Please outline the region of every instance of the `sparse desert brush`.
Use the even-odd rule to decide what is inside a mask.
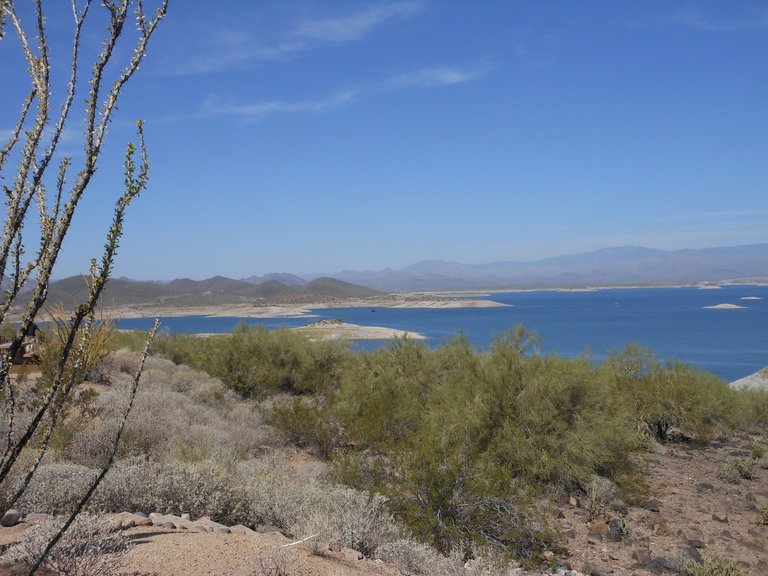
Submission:
[[[764,526],[768,526],[768,505],[759,505],[757,508],[757,515],[756,524]]]
[[[311,547],[327,549],[328,544],[337,543],[370,555],[383,543],[395,540],[399,534],[399,530],[386,505],[386,498],[380,495],[341,486],[312,481],[308,482],[294,479],[278,473],[250,473],[246,488],[249,499],[251,522],[277,525],[298,539],[319,534],[307,543]],[[247,474],[246,468],[241,470],[241,476]]]
[[[375,553],[375,558],[394,566],[403,574],[408,574],[416,576],[464,576],[468,574],[461,556],[453,555],[446,557],[441,555],[433,548],[424,544],[408,539],[399,539],[380,546]]]
[[[735,560],[721,556],[714,556],[710,557],[702,554],[702,561],[698,562],[690,560],[684,564],[682,573],[686,576],[747,576],[741,565]]]
[[[125,555],[132,547],[122,532],[115,532],[109,523],[87,514],[82,514],[74,522],[44,560],[42,567],[56,574],[64,574],[68,576],[107,576],[114,573],[122,565]],[[27,530],[21,540],[6,551],[3,556],[3,563],[12,563],[30,566],[34,565],[51,539],[63,524],[63,520],[45,520]]]
[[[54,463],[40,466],[28,488],[22,497],[17,503],[17,507],[24,513],[35,512],[40,512],[52,514],[69,514],[74,510],[82,495],[98,475],[98,470],[70,463]]]
[[[252,328],[242,324],[230,335],[201,338],[177,335],[161,338],[157,346],[157,352],[177,363],[195,367],[223,380],[235,390],[247,397],[260,398],[279,392],[295,394],[314,393],[334,387],[345,363],[352,355],[348,345],[338,342],[311,342],[303,335],[287,330],[268,330],[262,327]]]
[[[720,467],[718,471],[718,477],[721,479],[731,483],[739,483],[740,479],[752,480],[758,467],[758,462],[752,458],[746,457],[735,457],[724,462]]]

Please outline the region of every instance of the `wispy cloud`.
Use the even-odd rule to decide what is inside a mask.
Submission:
[[[342,107],[354,102],[360,94],[360,89],[349,89],[335,94],[327,98],[314,100],[297,101],[293,102],[275,100],[241,105],[223,105],[210,101],[204,107],[200,115],[204,117],[212,116],[227,115],[237,116],[247,121],[257,121],[269,116],[277,114],[316,113]]]
[[[673,24],[710,32],[735,32],[749,30],[768,29],[768,11],[764,10],[747,15],[732,17],[725,19],[716,18],[706,15],[697,5],[689,5],[679,10],[661,15],[658,20],[669,24]]]
[[[487,74],[492,67],[485,65],[465,69],[445,66],[421,69],[388,77],[379,82],[356,86],[339,91],[326,98],[297,101],[272,100],[246,104],[224,104],[211,100],[206,103],[198,116],[205,117],[228,115],[237,116],[247,121],[257,121],[276,114],[317,113],[345,107],[367,97],[382,93],[413,88],[425,88],[456,85],[476,80]]]
[[[385,80],[380,86],[385,89],[396,89],[410,87],[421,87],[446,86],[468,82],[475,80],[485,75],[490,71],[491,67],[486,65],[465,69],[441,66],[441,67],[426,68],[393,76]]]
[[[375,4],[353,13],[331,18],[305,20],[299,24],[293,32],[293,36],[313,40],[327,42],[347,42],[359,40],[386,23],[410,17],[422,12],[425,8],[423,3],[412,1],[401,1],[388,4]]]
[[[177,55],[164,65],[165,73],[171,75],[186,75],[216,72],[266,62],[277,62],[293,58],[301,54],[334,45],[360,41],[386,24],[412,17],[425,10],[425,5],[421,2],[409,0],[404,1],[372,5],[349,13],[327,18],[306,19],[291,27],[271,43],[264,43],[257,34],[232,26],[202,26],[194,37],[200,42],[199,46],[189,48],[181,59]]]

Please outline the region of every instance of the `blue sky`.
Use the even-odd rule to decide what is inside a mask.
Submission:
[[[141,279],[202,278],[216,274],[239,277],[275,271],[305,273],[404,266],[427,258],[471,263],[529,259],[628,244],[670,249],[768,242],[768,73],[768,7],[764,2],[466,1],[320,2],[171,0],[170,12],[152,42],[146,62],[125,91],[98,174],[82,206],[58,269],[59,278],[87,270],[88,259],[98,254],[122,178],[121,155],[135,119],[144,117],[152,167],[150,189],[131,207],[115,274]],[[27,85],[16,42],[10,33],[0,45],[0,133],[10,130]],[[70,25],[63,2],[49,2],[52,44],[64,48]],[[78,122],[71,123],[62,152],[79,158]],[[99,25],[85,36],[86,51],[98,47]]]

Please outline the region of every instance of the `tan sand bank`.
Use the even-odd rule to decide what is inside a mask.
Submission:
[[[709,306],[704,306],[703,309],[748,309],[748,307],[727,303],[721,303],[721,304]]]
[[[760,300],[764,299],[762,297],[750,296],[744,296],[746,297],[741,297],[740,300]]]
[[[417,340],[426,339],[422,334],[382,327],[356,325],[337,320],[325,319],[305,326],[291,329],[305,334],[314,339],[323,340],[356,340],[360,339],[377,340],[385,340],[406,337]]]

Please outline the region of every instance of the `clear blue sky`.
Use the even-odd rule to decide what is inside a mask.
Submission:
[[[115,273],[139,279],[202,278],[216,274],[239,277],[275,271],[303,273],[404,266],[428,258],[472,263],[529,259],[628,244],[670,249],[768,242],[768,6],[765,2],[465,1],[409,0],[386,2],[172,0],[168,16],[153,40],[146,63],[125,91],[100,172],[83,205],[56,274],[61,277],[87,270],[88,258],[97,255],[121,179],[120,152],[131,135],[130,122],[144,117],[152,164],[150,190],[132,206]],[[0,133],[11,128],[26,83],[12,31],[0,45]],[[54,40],[62,40],[70,25],[65,12],[49,17]],[[78,123],[67,132],[76,160]],[[86,36],[86,46],[98,46],[98,29]]]

